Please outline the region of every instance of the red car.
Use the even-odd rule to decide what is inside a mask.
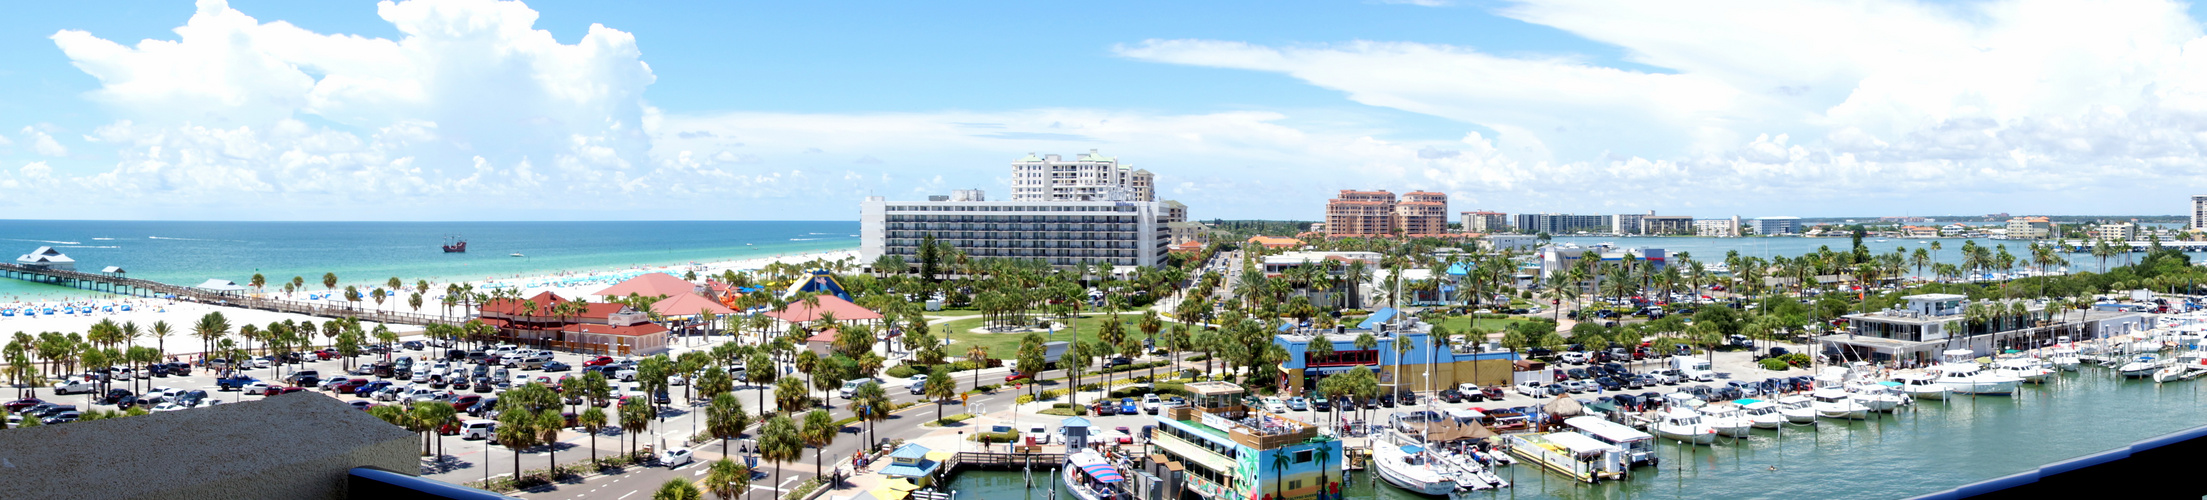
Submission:
[[[338,353],[333,349],[325,349],[314,351],[314,354],[318,360],[330,360],[338,357]]]
[[[464,412],[482,400],[482,395],[471,395],[457,397],[451,404],[457,411]]]
[[[1031,377],[1026,374],[1016,372],[1005,377],[1004,381],[1007,383],[1015,382],[1025,380],[1031,380]]]
[[[302,392],[306,391],[307,389],[300,387],[283,387],[281,388],[272,388],[263,396],[271,396],[275,395]]]
[[[361,387],[370,382],[365,378],[356,378],[350,379],[333,387],[334,390],[341,394],[351,394],[357,391]]]
[[[45,401],[35,398],[26,398],[8,402],[3,405],[9,412],[19,412],[30,407],[45,403]]]
[[[612,364],[615,362],[614,358],[607,356],[600,356],[584,362],[583,366],[603,366]]]

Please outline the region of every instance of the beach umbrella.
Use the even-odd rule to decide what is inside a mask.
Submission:
[[[1566,396],[1559,396],[1542,407],[1545,412],[1555,418],[1559,419],[1582,415],[1584,413],[1582,405],[1575,400]]]

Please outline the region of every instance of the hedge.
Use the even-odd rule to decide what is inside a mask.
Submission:
[[[899,378],[910,378],[918,373],[918,370],[914,369],[907,365],[897,365],[886,370],[885,374],[890,377]]]
[[[987,432],[979,433],[975,433],[969,440],[985,443],[1007,443],[1016,442],[1021,434],[1016,430],[1001,433]]]

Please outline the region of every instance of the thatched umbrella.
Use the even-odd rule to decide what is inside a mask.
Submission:
[[[1574,399],[1567,396],[1559,396],[1543,406],[1544,412],[1557,419],[1579,416],[1584,414],[1583,406]]]

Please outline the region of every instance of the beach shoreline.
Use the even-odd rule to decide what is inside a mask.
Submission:
[[[83,290],[83,294],[52,298],[10,297],[0,301],[0,309],[44,308],[91,307],[92,313],[0,317],[0,333],[23,332],[34,336],[43,332],[82,333],[101,320],[136,323],[141,332],[149,332],[154,321],[166,321],[175,331],[166,341],[166,349],[170,354],[198,352],[200,340],[190,335],[190,326],[208,312],[222,312],[233,328],[247,324],[261,325],[289,320],[323,322],[330,318],[159,298],[135,297]],[[663,272],[678,276],[694,270],[701,280],[728,271],[757,270],[771,263],[796,264],[857,258],[857,249],[850,248],[709,261],[696,261],[658,265],[646,264],[517,274],[450,283],[473,285],[477,294],[505,288],[515,288],[525,297],[548,291],[570,299],[589,295],[618,281],[646,273]],[[312,303],[324,300],[342,301],[342,290],[347,286],[359,286],[364,297],[354,306],[361,310],[446,314],[441,301],[448,282],[432,281],[418,311],[408,303],[417,279],[401,278],[407,291],[392,294],[379,304],[366,296],[383,282],[344,282],[325,290],[296,292],[288,296],[279,290],[259,292],[258,296]],[[389,324],[389,328],[403,337],[420,334],[421,326]],[[155,348],[162,341],[143,334],[134,344]],[[463,311],[453,310],[448,313],[455,319],[463,317]],[[316,338],[316,345],[327,344],[328,338]],[[281,286],[271,276],[271,285]],[[309,282],[309,289],[321,283]],[[121,311],[127,303],[131,311]]]

